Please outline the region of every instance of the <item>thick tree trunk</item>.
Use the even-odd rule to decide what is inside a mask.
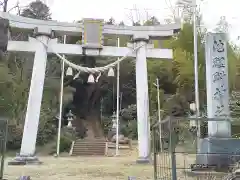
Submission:
[[[89,74],[82,74],[80,78],[74,80],[70,77],[66,77],[65,87],[66,86],[71,86],[75,88],[76,90],[74,94],[73,104],[74,108],[73,112],[77,117],[74,123],[75,129],[81,133],[78,134],[84,134],[85,130],[85,128],[88,129],[87,133],[87,136],[92,137],[103,137],[104,134],[102,129],[100,115],[100,100],[105,88],[108,84],[103,75],[99,77],[98,82],[96,82],[92,84],[87,83],[88,75]],[[95,67],[95,59],[94,59],[90,57],[84,57],[84,63],[85,63],[87,67]]]
[[[100,121],[99,113],[95,112],[92,112],[91,115],[90,115],[86,117],[86,121],[88,122],[88,127],[85,128],[89,129],[87,130],[92,132],[90,133],[92,133],[95,138],[100,138],[104,137],[103,132]],[[91,132],[88,133],[90,135],[89,133]]]

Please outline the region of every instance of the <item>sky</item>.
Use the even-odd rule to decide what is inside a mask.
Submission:
[[[142,20],[148,17],[155,16],[162,21],[172,15],[172,9],[170,4],[174,5],[177,1],[175,0],[112,0],[48,0],[41,0],[44,2],[50,7],[53,19],[58,21],[71,22],[85,18],[102,18],[106,20],[112,17],[118,22],[122,21],[126,22],[130,22],[131,17],[134,17],[135,20]],[[203,14],[203,20],[205,25],[209,30],[214,29],[221,16],[225,16],[230,25],[230,36],[231,40],[239,44],[236,37],[240,36],[240,15],[239,10],[240,4],[240,0],[197,0],[197,3],[201,9],[201,13]],[[24,6],[30,3],[33,0],[13,0],[9,0],[9,8],[13,7],[19,1],[20,6]],[[130,10],[132,9],[138,9],[138,13],[136,13],[136,10]]]

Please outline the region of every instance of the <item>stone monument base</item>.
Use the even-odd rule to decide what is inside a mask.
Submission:
[[[216,138],[212,137],[208,138],[200,139],[199,146],[199,152],[197,153],[196,160],[196,169],[203,167],[203,169],[207,169],[209,166],[210,168],[215,167],[217,171],[217,169],[224,169],[228,168],[233,165],[240,160],[240,139],[230,138]]]
[[[34,155],[35,156],[22,156],[18,154],[17,154],[15,158],[11,161],[8,162],[8,165],[39,165],[43,163],[40,161],[39,161],[38,157]]]
[[[148,164],[152,162],[150,158],[151,157],[139,157],[136,162],[138,164]]]

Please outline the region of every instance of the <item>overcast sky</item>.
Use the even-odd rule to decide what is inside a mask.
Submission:
[[[129,21],[129,15],[134,15],[136,20],[135,12],[130,10],[136,8],[139,10],[141,16],[140,19],[144,19],[147,15],[150,16],[155,16],[159,19],[162,20],[169,17],[171,15],[171,11],[170,7],[169,0],[103,0],[41,0],[44,2],[51,8],[52,18],[56,20],[63,21],[73,22],[75,20],[79,20],[83,18],[101,18],[108,19],[112,17],[118,21],[122,20],[126,22]],[[210,29],[214,29],[217,22],[218,22],[221,16],[226,16],[227,20],[231,25],[230,33],[231,31],[231,39],[235,41],[240,34],[240,14],[239,10],[240,4],[240,0],[203,0],[205,1],[197,4],[201,4],[201,12],[202,12],[205,25]],[[21,6],[25,6],[33,0],[19,0]],[[9,0],[9,7],[12,7],[16,4],[17,0]],[[174,6],[176,0],[170,0]]]

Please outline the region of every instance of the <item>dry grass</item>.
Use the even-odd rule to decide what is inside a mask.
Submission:
[[[150,164],[146,165],[136,164],[137,154],[137,150],[135,149],[131,151],[129,150],[120,150],[120,156],[118,157],[110,156],[114,154],[115,150],[109,150],[110,157],[69,157],[63,154],[60,158],[56,158],[49,156],[39,156],[39,158],[43,163],[42,165],[12,166],[6,165],[5,169],[4,178],[11,180],[15,180],[22,175],[26,175],[30,176],[34,180],[87,180],[126,180],[128,176],[135,176],[139,180],[144,180],[153,179],[153,165]],[[184,169],[188,169],[195,160],[195,156],[187,154],[176,154],[177,166],[178,170],[177,171],[178,180],[194,180],[198,177],[192,177],[188,176],[184,173]],[[163,154],[158,156],[159,172],[159,176],[166,179],[166,180],[171,179],[170,159]],[[211,178],[203,177],[199,179],[210,180],[215,180],[218,178]],[[9,157],[7,160],[11,160]]]
[[[153,165],[140,165],[135,163],[137,158],[137,152],[121,151],[121,156],[117,157],[61,157],[57,158],[51,157],[40,157],[40,160],[43,161],[43,165],[13,166],[5,166],[5,173],[4,177],[10,180],[16,180],[16,178],[22,175],[27,175],[31,176],[33,180],[61,180],[65,179],[72,180],[92,180],[90,179],[99,180],[126,180],[128,176],[134,176],[138,178],[136,179],[143,180],[152,179],[153,173]]]

